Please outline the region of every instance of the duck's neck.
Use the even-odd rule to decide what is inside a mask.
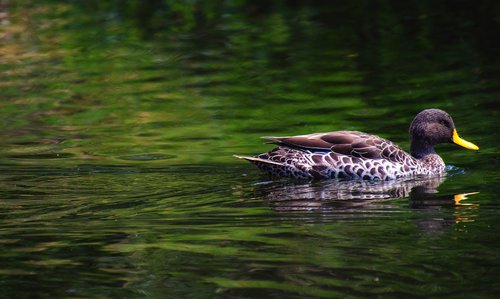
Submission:
[[[410,152],[413,157],[417,159],[421,159],[429,155],[437,155],[437,154],[434,149],[434,146],[433,146],[428,143],[423,141],[413,140],[411,142],[410,148]]]

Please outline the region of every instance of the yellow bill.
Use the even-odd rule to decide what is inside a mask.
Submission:
[[[474,144],[463,139],[459,137],[459,136],[456,129],[454,129],[453,134],[452,140],[453,142],[454,143],[468,149],[473,150],[477,150],[480,148]]]

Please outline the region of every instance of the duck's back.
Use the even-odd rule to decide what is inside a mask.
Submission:
[[[334,132],[284,137],[263,137],[279,146],[269,152],[253,157],[241,157],[250,161],[263,170],[275,176],[302,178],[358,178],[372,180],[387,180],[421,173],[423,169],[421,163],[392,142],[377,136],[355,131],[339,131]]]

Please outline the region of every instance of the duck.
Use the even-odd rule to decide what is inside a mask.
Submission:
[[[286,177],[298,179],[340,179],[383,180],[388,181],[410,176],[437,177],[443,176],[446,172],[444,160],[435,152],[435,146],[444,143],[453,143],[470,150],[479,150],[478,146],[463,139],[459,136],[452,117],[443,110],[433,108],[423,110],[416,115],[409,127],[410,153],[406,152],[396,144],[378,136],[356,131],[339,131],[282,137],[272,136],[261,137],[276,146],[271,151],[254,156],[245,156],[235,155],[236,158],[247,160],[269,175],[276,177]]]

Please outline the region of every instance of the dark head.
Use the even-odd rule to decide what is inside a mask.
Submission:
[[[453,121],[450,115],[444,111],[439,109],[427,109],[422,111],[415,117],[410,126],[409,132],[410,140],[410,153],[416,158],[421,158],[426,155],[435,153],[434,146],[441,143],[454,143],[471,150],[478,150],[479,148],[473,144],[460,138],[457,132]]]

